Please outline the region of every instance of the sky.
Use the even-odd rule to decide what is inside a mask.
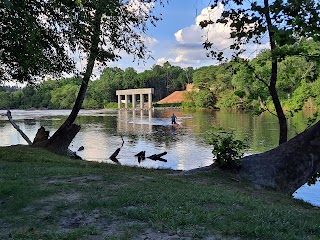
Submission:
[[[161,65],[167,61],[172,65],[179,66],[183,68],[192,67],[195,69],[204,66],[214,65],[218,62],[211,58],[207,57],[206,52],[202,44],[206,38],[210,39],[215,45],[216,49],[225,49],[233,42],[229,39],[230,33],[229,27],[223,26],[212,26],[208,29],[202,30],[199,24],[200,21],[208,18],[215,19],[219,16],[223,10],[223,6],[219,4],[218,8],[211,10],[210,7],[212,0],[171,0],[163,7],[155,7],[156,12],[162,14],[162,20],[158,21],[156,27],[150,26],[148,31],[147,45],[152,54],[153,59],[146,60],[146,63],[135,61],[134,63],[132,57],[127,55],[122,55],[122,59],[116,62],[110,63],[108,67],[118,67],[122,69],[133,67],[138,73],[151,68],[154,64]],[[254,56],[262,48],[266,48],[265,44],[257,46],[252,45],[248,52],[249,58]]]

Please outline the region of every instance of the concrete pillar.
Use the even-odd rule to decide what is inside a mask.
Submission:
[[[132,94],[132,109],[135,110],[136,106],[136,95],[134,94]]]
[[[126,93],[125,98],[125,109],[128,109],[128,95]]]
[[[152,107],[152,94],[150,93],[148,93],[148,109],[151,109]]]
[[[121,107],[121,95],[118,95],[118,108],[120,111]]]
[[[144,107],[144,99],[143,94],[140,94],[140,108],[143,109]]]

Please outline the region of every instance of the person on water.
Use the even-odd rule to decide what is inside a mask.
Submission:
[[[172,124],[176,124],[176,120],[177,118],[174,114],[174,112],[171,117],[171,120]]]

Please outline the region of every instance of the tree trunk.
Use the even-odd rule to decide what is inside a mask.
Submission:
[[[272,79],[271,78],[271,83],[268,88],[275,108],[278,120],[279,126],[279,145],[284,143],[287,142],[288,135],[287,120],[282,108],[278,95],[275,84],[276,84],[276,80]],[[272,67],[272,71],[276,71],[274,69],[278,68],[276,67]],[[277,65],[277,62],[274,62],[276,63],[271,65]],[[272,78],[276,78],[276,74],[274,77],[270,77]]]
[[[81,108],[83,101],[85,97],[89,81],[93,70],[94,64],[98,54],[98,47],[100,40],[100,26],[102,14],[98,8],[95,14],[93,25],[93,32],[91,38],[91,47],[85,74],[84,74],[81,86],[79,91],[73,108],[70,114],[66,120],[46,143],[45,147],[57,153],[63,153],[67,152],[69,145],[73,139],[80,130],[80,126],[73,124]]]
[[[278,64],[277,58],[274,53],[277,47],[275,40],[274,31],[270,14],[269,8],[269,4],[268,0],[264,0],[265,12],[265,14],[267,25],[269,36],[271,50],[272,58],[272,67],[271,72],[270,85],[268,86],[269,92],[272,98],[277,115],[279,124],[280,131],[279,132],[279,145],[286,142],[287,140],[287,123],[286,118],[281,105],[277,92],[276,87]]]
[[[248,156],[242,159],[242,166],[240,170],[240,175],[258,185],[291,194],[305,183],[320,170],[320,121],[313,126],[307,129],[302,133],[298,135],[294,138],[269,151],[259,154]]]

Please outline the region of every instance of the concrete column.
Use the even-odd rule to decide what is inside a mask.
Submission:
[[[152,94],[150,93],[148,93],[148,108],[151,109],[152,107]]]
[[[118,108],[120,111],[121,107],[121,95],[118,95]]]
[[[144,107],[144,99],[143,94],[140,94],[140,108],[143,109]]]
[[[134,94],[132,94],[132,109],[135,110],[136,106],[136,95]]]
[[[125,98],[125,109],[128,109],[128,95],[126,93]]]

